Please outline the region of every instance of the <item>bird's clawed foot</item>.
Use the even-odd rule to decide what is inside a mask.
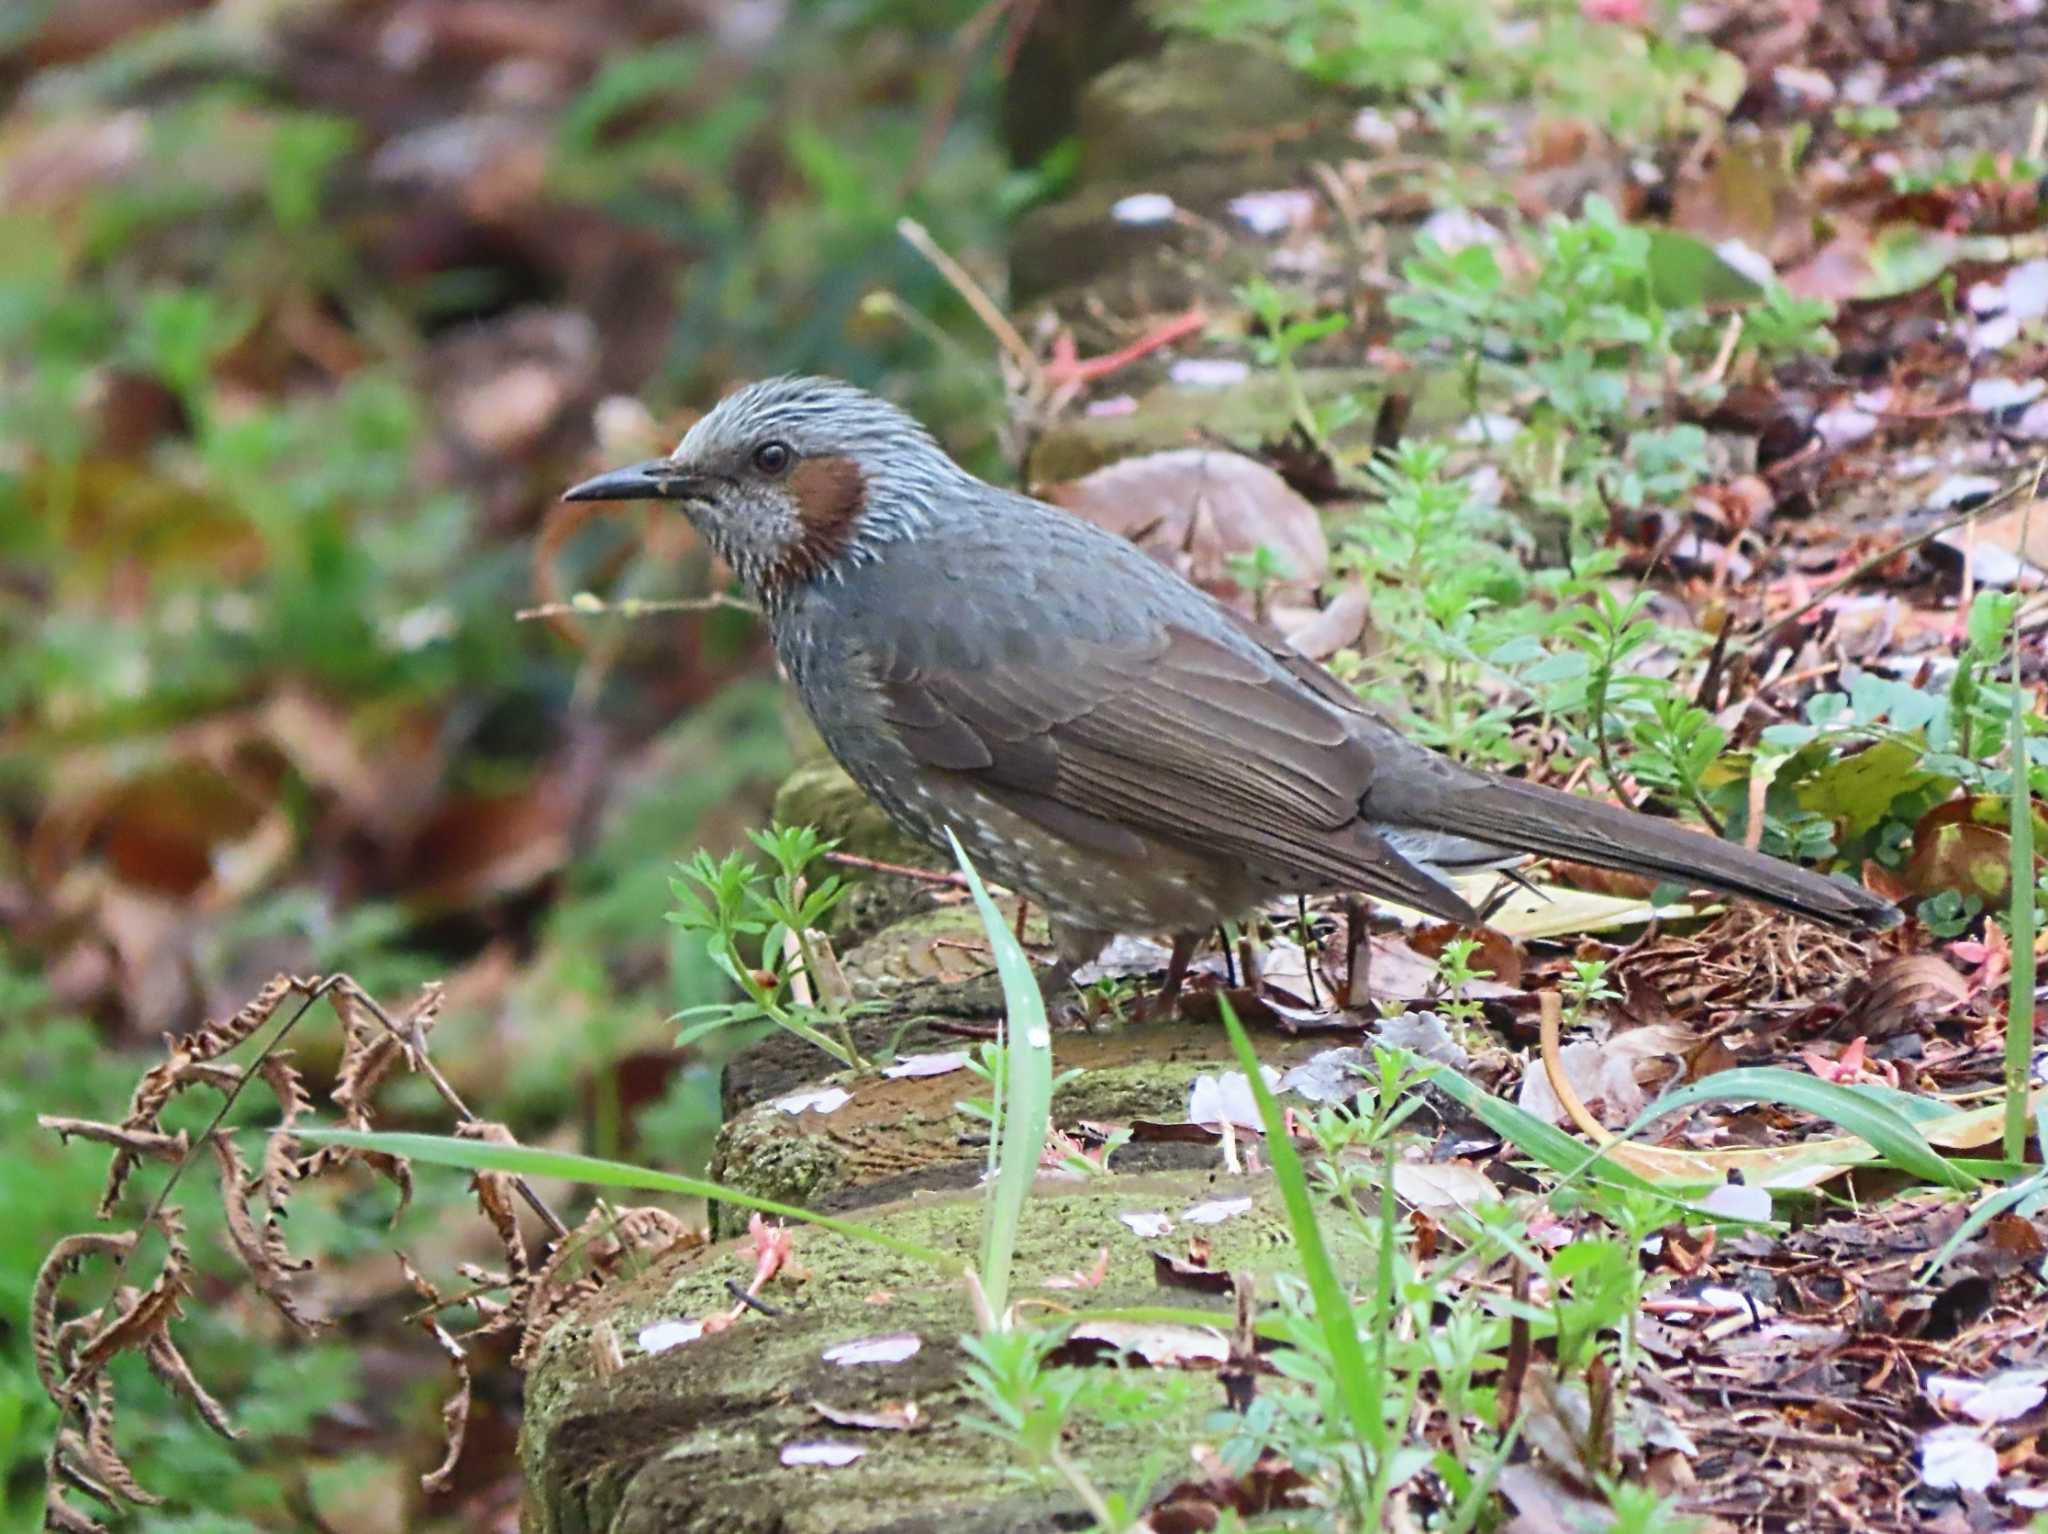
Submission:
[[[1047,1020],[1054,1029],[1073,1030],[1085,1028],[1088,1022],[1087,1008],[1070,982],[1075,966],[1062,962],[1057,962],[1039,971],[1038,978],[1042,1000]]]

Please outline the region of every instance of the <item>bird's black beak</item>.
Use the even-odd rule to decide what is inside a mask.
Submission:
[[[707,483],[702,476],[682,471],[670,458],[650,460],[604,473],[575,485],[562,495],[564,501],[606,501],[660,499],[686,499],[706,493]]]

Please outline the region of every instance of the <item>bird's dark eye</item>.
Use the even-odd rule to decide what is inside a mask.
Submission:
[[[779,441],[769,441],[757,447],[751,457],[755,467],[764,474],[779,475],[787,471],[795,460],[794,450],[786,443]]]

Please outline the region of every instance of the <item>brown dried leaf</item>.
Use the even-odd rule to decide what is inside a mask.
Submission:
[[[74,1137],[124,1148],[137,1158],[149,1157],[175,1163],[189,1150],[189,1138],[183,1133],[171,1134],[88,1120],[42,1115],[38,1120],[40,1127],[55,1133],[65,1142]]]
[[[1177,1256],[1171,1252],[1155,1249],[1150,1254],[1153,1261],[1155,1283],[1161,1287],[1187,1289],[1204,1293],[1219,1294],[1232,1292],[1234,1280],[1228,1271],[1210,1268],[1205,1263]]]
[[[1907,883],[1914,892],[1923,896],[1951,888],[1995,906],[2003,899],[2010,882],[2010,848],[2004,801],[1987,797],[1965,798],[1948,801],[1927,812],[1915,827],[1911,852],[1903,870]]]
[[[302,1312],[290,1288],[290,1273],[311,1267],[309,1261],[277,1261],[269,1231],[259,1229],[247,1205],[253,1181],[230,1131],[222,1129],[208,1137],[219,1168],[223,1210],[230,1241],[255,1286],[300,1333],[311,1336],[321,1330],[323,1322]],[[273,1220],[279,1211],[271,1210]]]
[[[811,1407],[821,1418],[838,1426],[868,1430],[908,1432],[920,1431],[929,1425],[929,1419],[914,1401],[886,1402],[875,1408],[866,1410],[835,1407],[815,1399],[810,1402]]]
[[[439,984],[424,986],[420,998],[402,1021],[389,1027],[376,1014],[373,1002],[347,977],[340,977],[327,995],[344,1028],[343,1054],[330,1100],[343,1112],[343,1127],[360,1130],[373,1129],[370,1112],[376,1087],[402,1059],[410,1070],[421,1070],[426,1065],[410,1040],[423,1038],[437,1017],[445,994]],[[413,1189],[410,1163],[384,1153],[328,1145],[299,1164],[295,1174],[300,1178],[315,1176],[338,1164],[362,1164],[393,1183],[400,1192],[399,1213],[409,1204]]]
[[[471,1178],[481,1211],[494,1229],[508,1264],[503,1284],[511,1290],[511,1304],[523,1306],[526,1286],[531,1280],[529,1261],[513,1201],[515,1180],[510,1174],[478,1170]],[[475,1120],[458,1126],[458,1136],[495,1144],[517,1144],[516,1139],[505,1125]]]
[[[658,1256],[679,1243],[705,1244],[707,1237],[668,1211],[648,1205],[617,1210],[599,1204],[576,1229],[558,1242],[547,1261],[534,1273],[526,1292],[526,1311],[514,1364],[523,1367],[549,1326],[573,1306],[598,1291],[628,1254]],[[573,1279],[565,1276],[570,1265],[580,1258],[587,1264],[583,1274]]]
[[[240,1437],[221,1404],[204,1389],[166,1330],[153,1338],[145,1349],[145,1357],[152,1371],[167,1388],[188,1402],[199,1416],[223,1438],[234,1440]]]
[[[422,1329],[435,1339],[456,1373],[456,1388],[441,1408],[447,1447],[441,1464],[421,1477],[422,1488],[431,1494],[447,1490],[463,1447],[472,1403],[472,1379],[466,1351],[441,1323],[434,1312],[444,1303],[436,1287],[417,1271],[402,1252],[398,1256],[407,1281],[430,1306],[417,1320]]]
[[[44,1390],[61,1409],[66,1405],[62,1379],[70,1372],[55,1315],[59,1286],[88,1258],[101,1255],[120,1262],[134,1249],[139,1232],[113,1233],[86,1232],[64,1237],[54,1245],[39,1271],[32,1293],[30,1317],[33,1359]]]
[[[1887,1037],[1945,1015],[1967,1002],[1971,992],[1967,980],[1936,953],[1892,956],[1874,968],[1864,988],[1847,1010],[1836,1031],[1878,1038]]]
[[[189,1138],[181,1131],[173,1136],[154,1129],[105,1124],[96,1121],[40,1116],[38,1123],[66,1141],[73,1137],[114,1145],[117,1153],[110,1161],[108,1179],[95,1213],[101,1218],[111,1218],[128,1178],[145,1158],[161,1160],[174,1164],[181,1162],[189,1148]]]
[[[1137,543],[1147,553],[1249,616],[1254,604],[1231,571],[1231,559],[1265,546],[1277,560],[1281,574],[1273,590],[1309,594],[1328,576],[1328,545],[1317,510],[1272,469],[1240,454],[1206,449],[1180,449],[1145,455],[1110,464],[1078,480],[1045,488],[1043,497]]]
[[[110,1218],[129,1177],[145,1155],[171,1156],[172,1139],[163,1135],[159,1124],[163,1110],[179,1093],[194,1085],[207,1085],[230,1095],[240,1088],[244,1074],[240,1067],[217,1062],[217,1057],[248,1039],[273,1016],[284,998],[305,986],[291,977],[279,974],[225,1024],[210,1024],[185,1038],[167,1041],[167,1060],[145,1072],[138,1082],[120,1129],[129,1140],[114,1139],[114,1130],[89,1131],[79,1122],[71,1131],[118,1144],[98,1211],[101,1218]],[[290,1116],[297,1116],[292,1103],[303,1109],[304,1097],[293,1076],[274,1074],[266,1061],[263,1070]],[[182,1160],[187,1148],[182,1134],[176,1137],[176,1158]]]
[[[67,1486],[93,1497],[109,1507],[116,1505],[115,1493],[84,1473],[81,1464],[87,1453],[83,1440],[75,1430],[65,1428],[57,1435],[46,1458],[46,1486],[44,1510],[44,1528],[47,1534],[109,1534],[107,1527],[73,1508],[63,1499],[62,1490]]]
[[[259,1179],[266,1209],[261,1241],[267,1262],[288,1272],[308,1265],[293,1258],[286,1240],[283,1221],[299,1177],[301,1162],[298,1143],[289,1132],[309,1106],[299,1073],[280,1057],[271,1056],[259,1067],[278,1098],[283,1117],[264,1141]]]
[[[405,881],[409,904],[422,912],[466,911],[484,903],[525,892],[557,872],[568,861],[579,795],[589,778],[559,774],[540,778],[526,787],[512,792],[467,794],[442,801],[419,828],[399,878]]]
[[[1370,601],[1364,586],[1354,581],[1340,588],[1325,607],[1275,607],[1268,612],[1269,619],[1295,649],[1314,660],[1325,661],[1339,651],[1358,644],[1369,615]]]
[[[225,1023],[207,1025],[182,1040],[176,1048],[197,1061],[211,1060],[230,1051],[249,1038],[269,1021],[285,998],[303,987],[300,981],[280,973],[266,983],[254,998]]]
[[[1241,1475],[1232,1475],[1214,1450],[1199,1449],[1192,1455],[1202,1477],[1185,1481],[1168,1490],[1148,1515],[1147,1524],[1156,1534],[1202,1534],[1219,1527],[1224,1509],[1245,1517],[1264,1513],[1283,1512],[1308,1505],[1312,1483],[1275,1451],[1267,1450]]]
[[[1093,1320],[1077,1324],[1050,1357],[1061,1363],[1091,1363],[1100,1359],[1133,1356],[1152,1367],[1202,1368],[1225,1362],[1229,1355],[1228,1340],[1218,1331],[1179,1324]]]
[[[381,1027],[351,986],[338,986],[329,993],[329,1001],[344,1027],[344,1049],[331,1099],[351,1128],[368,1128],[370,1103],[377,1086],[404,1053],[403,1043],[395,1034]]]
[[[78,1393],[88,1381],[97,1378],[110,1358],[123,1351],[140,1351],[179,1314],[182,1301],[190,1294],[192,1274],[191,1253],[185,1237],[180,1211],[167,1207],[159,1212],[154,1223],[164,1236],[168,1247],[164,1265],[149,1289],[139,1295],[126,1287],[116,1296],[117,1314],[81,1344],[75,1356],[67,1360],[71,1372],[61,1389],[65,1400]]]
[[[85,797],[64,794],[49,813],[52,821],[44,836],[90,837],[123,894],[166,902],[205,901],[214,889],[228,849],[248,840],[258,829],[271,806],[257,788],[206,760],[188,755],[160,762],[90,789]]]
[[[113,1443],[114,1398],[112,1380],[100,1373],[96,1378],[92,1396],[84,1411],[84,1469],[123,1500],[133,1505],[160,1506],[163,1500],[141,1486]]]
[[[1471,956],[1470,967],[1498,985],[1513,988],[1521,987],[1523,971],[1523,958],[1520,948],[1511,936],[1488,926],[1473,931],[1453,923],[1431,923],[1407,935],[1406,941],[1413,950],[1433,962],[1439,961],[1450,942],[1463,938],[1476,939],[1478,945]]]

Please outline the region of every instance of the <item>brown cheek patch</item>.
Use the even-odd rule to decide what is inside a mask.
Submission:
[[[815,574],[842,554],[865,507],[866,482],[858,464],[852,458],[838,456],[806,459],[790,475],[789,488],[800,526],[798,542],[787,553],[778,574],[791,583]]]

